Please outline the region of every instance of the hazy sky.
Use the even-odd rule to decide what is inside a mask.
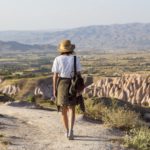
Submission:
[[[150,22],[150,0],[0,0],[0,30],[36,30],[40,29],[42,30],[62,28],[70,28],[91,25],[111,24],[120,23],[143,22]]]

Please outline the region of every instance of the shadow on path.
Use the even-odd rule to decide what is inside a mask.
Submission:
[[[81,136],[75,135],[74,138],[74,140],[85,141],[107,141],[105,139],[103,140],[99,138],[101,137],[95,136]]]

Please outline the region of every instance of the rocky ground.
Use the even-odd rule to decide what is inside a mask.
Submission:
[[[69,141],[64,135],[63,127],[60,120],[61,114],[55,111],[48,111],[44,110],[34,109],[34,106],[14,102],[7,104],[1,104],[0,107],[0,139],[1,143],[0,148],[2,150],[8,149],[6,150],[68,150],[66,149],[73,150],[126,150],[117,142],[114,143],[112,139],[120,138],[124,134],[119,131],[107,129],[102,124],[85,121],[81,115],[77,116],[74,130],[75,134],[75,138],[73,141]]]

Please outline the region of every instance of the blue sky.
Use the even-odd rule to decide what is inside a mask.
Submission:
[[[135,22],[150,23],[150,0],[0,0],[0,30],[42,30],[71,28],[83,26],[96,25],[109,24],[113,24],[120,23],[118,24]]]

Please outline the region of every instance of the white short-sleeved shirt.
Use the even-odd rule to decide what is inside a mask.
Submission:
[[[58,73],[60,77],[65,78],[69,78],[73,77],[74,73],[74,55],[59,55],[61,56],[57,56],[54,60],[52,68],[52,72],[57,73]],[[78,57],[75,58],[77,58],[76,60],[76,64],[77,72],[81,71],[81,66],[80,61]]]

